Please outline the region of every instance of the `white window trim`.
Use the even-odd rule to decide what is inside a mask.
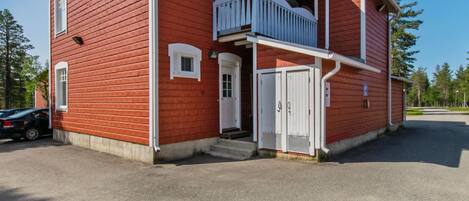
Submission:
[[[55,75],[54,73],[55,81],[55,110],[61,112],[68,112],[69,98],[69,78],[68,63],[66,62],[59,62],[59,63],[55,65]],[[65,97],[66,95],[67,104],[64,106],[59,106],[58,95],[58,89],[57,91],[59,81],[58,72],[59,70],[63,70],[65,69],[67,76],[66,88],[66,92]]]
[[[196,79],[201,82],[201,67],[202,51],[199,49],[191,45],[178,43],[174,43],[169,45],[168,53],[170,58],[170,80],[174,79],[175,77],[188,78]],[[180,68],[181,68],[181,57],[192,57],[194,62],[193,73],[182,72]]]
[[[54,0],[54,29],[55,37],[57,37],[63,34],[67,33],[68,25],[67,27],[68,15],[68,4],[67,0],[63,0],[64,2],[64,10],[63,21],[62,21],[64,28],[63,26],[63,30],[58,31],[57,22],[57,1],[61,1],[59,0]]]

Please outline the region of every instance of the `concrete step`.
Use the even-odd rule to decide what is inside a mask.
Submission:
[[[218,144],[226,146],[239,148],[242,149],[257,150],[257,144],[252,142],[240,141],[235,140],[219,139],[218,142]]]
[[[218,143],[214,145],[212,145],[208,154],[213,155],[211,156],[226,158],[234,160],[246,160],[256,155],[257,153],[257,147],[255,143],[239,141],[231,140],[219,139]]]
[[[221,136],[222,138],[227,139],[234,139],[238,138],[247,137],[249,136],[249,133],[247,131],[235,130],[237,131],[224,132]]]

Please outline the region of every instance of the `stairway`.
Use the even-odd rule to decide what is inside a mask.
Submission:
[[[217,157],[225,158],[235,160],[246,160],[256,155],[257,153],[257,146],[255,143],[242,141],[231,140],[223,139],[219,139],[217,143],[211,146],[210,151],[207,153],[212,156]]]
[[[246,131],[241,130],[236,128],[235,128],[233,129],[224,129],[222,134],[221,137],[221,138],[226,139],[234,139],[239,138],[248,137],[251,135]]]

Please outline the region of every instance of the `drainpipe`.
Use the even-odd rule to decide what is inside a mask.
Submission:
[[[392,44],[391,40],[392,34],[392,29],[391,22],[394,18],[396,16],[392,16],[389,20],[388,25],[388,126],[390,129],[393,125],[392,120]]]
[[[326,82],[332,77],[338,73],[341,69],[341,63],[337,61],[336,62],[336,67],[331,71],[324,76],[321,80],[321,129],[321,150],[326,154],[330,152],[330,151],[326,146],[326,114],[325,95],[325,90]]]

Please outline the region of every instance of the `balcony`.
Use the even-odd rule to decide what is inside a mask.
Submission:
[[[213,4],[213,39],[218,40],[232,36],[230,39],[237,40],[247,33],[251,32],[260,35],[280,40],[315,47],[317,47],[317,21],[312,12],[304,8],[294,8],[285,0],[215,0]],[[230,41],[228,39],[224,41]]]

